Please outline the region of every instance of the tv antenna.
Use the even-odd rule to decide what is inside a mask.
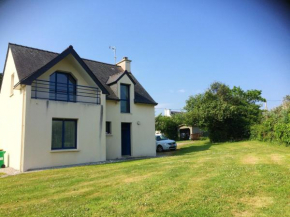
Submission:
[[[114,51],[114,55],[115,63],[116,65],[116,57],[117,59],[116,54],[116,47],[114,46],[109,46],[109,50],[110,49]]]

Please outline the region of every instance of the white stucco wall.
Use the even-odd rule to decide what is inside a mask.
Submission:
[[[101,161],[106,160],[106,149],[105,124],[106,110],[105,95],[101,94],[101,105],[86,103],[79,103],[55,101],[36,99],[31,99],[31,86],[26,86],[27,91],[26,106],[25,131],[24,153],[23,157],[24,161],[23,167],[23,171],[38,168],[76,164]],[[52,128],[52,118],[77,119],[77,150],[51,150]],[[92,86],[96,87],[96,85],[83,69],[75,61],[73,57],[69,56],[54,66],[45,73],[39,77],[39,79],[48,80],[50,75],[56,71],[70,72],[76,79],[78,85]]]
[[[107,152],[107,159],[114,159],[122,157],[121,152],[121,123],[131,123],[131,157],[146,156],[156,156],[155,131],[155,122],[154,105],[142,104],[138,104],[134,103],[134,85],[127,75],[126,75],[118,81],[115,89],[117,89],[118,96],[120,97],[120,85],[121,83],[130,85],[130,113],[121,113],[120,108],[120,102],[113,101],[107,100],[106,105],[107,110],[106,117],[106,121],[110,121],[111,125],[112,135],[107,135],[107,140],[106,144]],[[140,125],[136,124],[140,121]]]
[[[28,99],[27,104],[24,153],[24,165],[23,170],[25,171],[30,169],[66,165],[94,162],[106,160],[105,133],[104,124],[105,116],[104,106],[102,105],[82,103],[74,103],[55,101],[50,101],[26,98]],[[52,128],[52,118],[77,119],[77,150],[51,150]]]
[[[0,148],[6,150],[6,163],[5,161],[6,166],[9,166],[19,170],[20,168],[21,154],[22,122],[23,96],[24,90],[14,90],[12,95],[10,94],[11,82],[11,75],[14,74],[14,84],[18,83],[19,80],[11,51],[9,49],[6,65],[4,70],[4,74],[1,91],[0,98]]]

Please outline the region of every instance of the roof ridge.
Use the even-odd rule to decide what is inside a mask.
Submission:
[[[41,49],[27,46],[17,44],[13,43],[10,43],[9,41],[9,45],[13,45],[22,47],[30,49],[32,49],[36,50],[50,53],[57,54],[59,55],[60,53],[55,52]],[[83,58],[81,56],[81,59],[88,61],[95,62],[99,63],[113,66],[120,67],[120,66],[113,64],[102,62],[94,60]]]
[[[98,61],[84,58],[81,59],[88,61],[95,62],[99,63],[113,66],[119,67],[121,67],[115,64],[112,64]]]

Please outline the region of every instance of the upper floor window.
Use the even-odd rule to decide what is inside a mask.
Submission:
[[[120,87],[120,96],[121,112],[124,113],[130,113],[130,88],[129,90],[130,86],[129,85],[121,84]]]
[[[50,97],[48,97],[52,100],[61,101],[66,101],[75,102],[76,100],[76,81],[70,74],[61,72],[56,72],[51,75],[50,76],[50,85],[49,89],[50,93]]]

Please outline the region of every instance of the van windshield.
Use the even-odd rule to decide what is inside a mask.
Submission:
[[[157,141],[166,140],[168,140],[168,138],[163,135],[157,135],[156,138]]]

